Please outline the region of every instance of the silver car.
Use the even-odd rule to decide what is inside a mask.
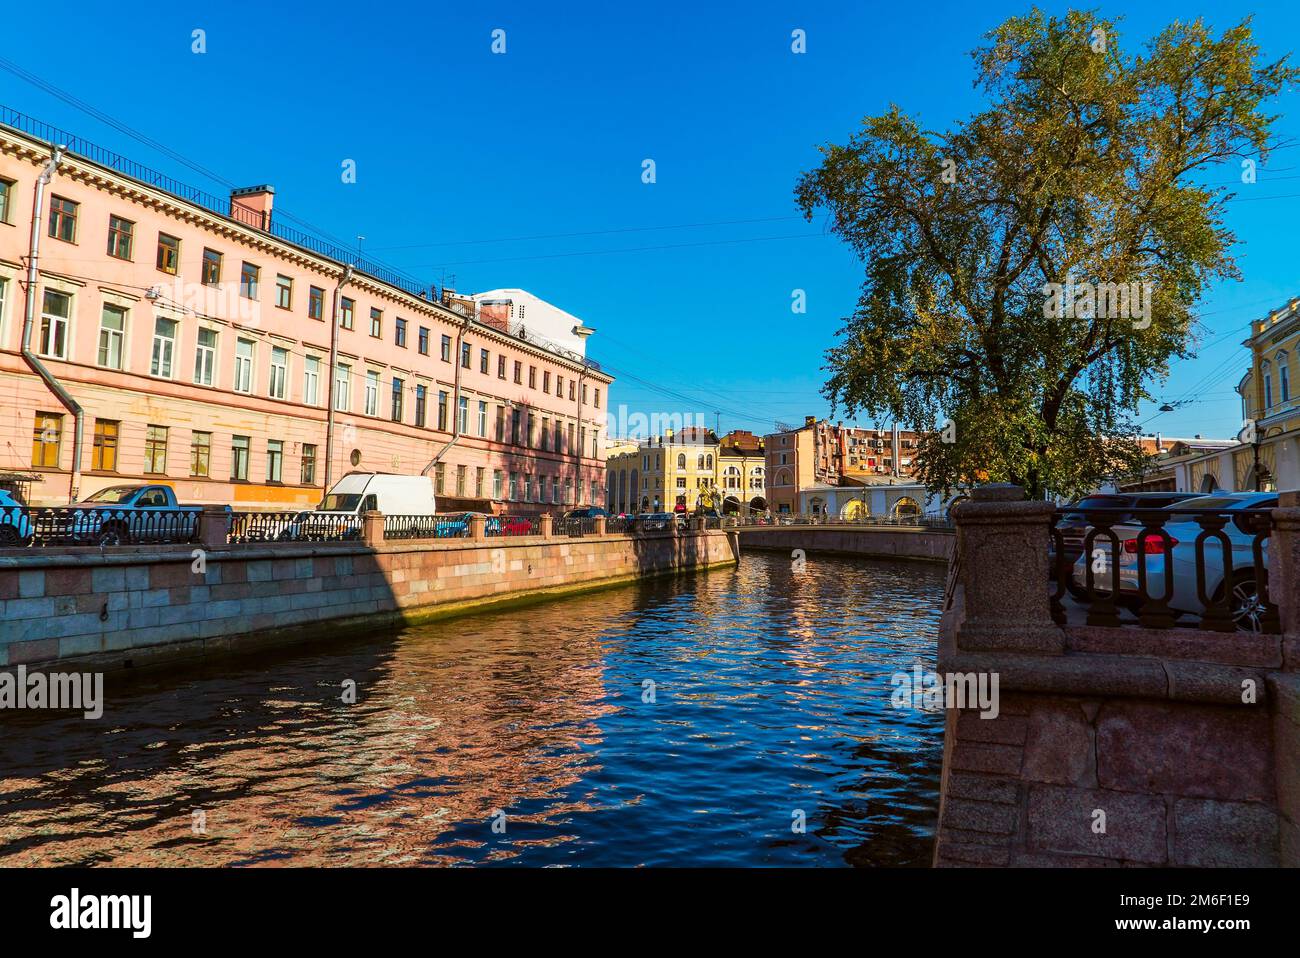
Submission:
[[[1206,612],[1197,590],[1195,542],[1202,529],[1191,509],[1228,513],[1277,507],[1277,493],[1225,493],[1192,498],[1162,510],[1173,514],[1162,528],[1172,539],[1170,569],[1166,568],[1163,542],[1158,535],[1149,535],[1143,544],[1148,594],[1158,599],[1169,591],[1168,579],[1172,576],[1172,596],[1168,604],[1172,611],[1199,616]],[[1259,632],[1267,609],[1260,592],[1254,554],[1254,537],[1243,515],[1223,526],[1231,547],[1232,575],[1231,615],[1239,630]],[[1120,543],[1119,564],[1119,600],[1131,603],[1139,598],[1138,573],[1140,523],[1128,522],[1111,527]],[[1091,554],[1082,554],[1073,566],[1074,585],[1086,589],[1088,563],[1092,564],[1094,590],[1108,594],[1113,583],[1112,550],[1109,538],[1100,534],[1093,541]],[[1212,600],[1220,597],[1224,583],[1224,551],[1220,540],[1207,538],[1204,547],[1205,591]],[[1268,549],[1263,549],[1263,572],[1267,574]]]

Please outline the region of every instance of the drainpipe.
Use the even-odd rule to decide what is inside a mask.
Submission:
[[[74,420],[73,460],[69,490],[69,503],[76,502],[79,492],[83,443],[84,412],[80,405],[30,348],[35,318],[35,299],[39,276],[38,264],[44,194],[63,158],[65,147],[61,145],[53,148],[51,156],[35,183],[29,247],[24,317],[21,346],[21,357],[72,415]]]
[[[351,279],[354,268],[349,264],[344,269],[333,292],[330,346],[330,356],[328,369],[326,454],[324,484],[324,490],[327,494],[332,486],[332,469],[335,423],[335,389],[337,373],[339,314],[341,291]]]
[[[461,356],[463,338],[472,321],[472,316],[465,316],[458,329],[453,357],[455,365],[455,373],[451,412],[453,423],[452,437],[422,470],[421,475],[426,476],[431,472],[453,446],[457,444],[461,435],[460,426],[459,404],[461,392],[461,372],[463,367]]]

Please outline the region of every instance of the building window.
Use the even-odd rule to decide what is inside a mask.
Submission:
[[[47,412],[37,412],[34,418],[32,466],[40,468],[58,468],[60,461],[60,447],[63,415]]]
[[[340,328],[346,329],[350,330],[354,328],[354,320],[355,302],[351,299],[344,297],[340,298],[340,309],[339,324]]]
[[[323,320],[325,289],[314,286],[310,286],[309,291],[308,314],[309,318]]]
[[[291,309],[292,299],[292,278],[278,274],[276,280],[276,307],[284,309]]]
[[[395,320],[395,345],[405,348],[407,344],[407,321],[400,317]]]
[[[524,446],[531,447],[533,443],[535,419],[533,412],[528,412],[526,422],[526,432],[524,436]]]
[[[191,452],[190,475],[194,477],[208,477],[210,473],[211,433],[204,431],[194,431],[191,436]]]
[[[446,362],[451,362],[451,337],[447,335],[442,335],[440,346],[440,358]]]
[[[550,382],[551,376],[550,372],[543,370],[543,391],[549,393],[550,389]]]
[[[458,432],[463,435],[468,433],[468,401],[467,397],[461,396],[458,401]]]
[[[232,436],[231,480],[247,481],[248,475],[250,440],[248,436]]]
[[[250,340],[241,338],[237,340],[233,384],[234,392],[252,393],[254,343]]]
[[[438,396],[437,427],[439,431],[447,431],[448,415],[448,392],[440,390]]]
[[[241,297],[253,300],[258,299],[258,291],[260,272],[260,268],[250,263],[244,262],[241,267],[240,288]]]
[[[528,389],[536,389],[536,367],[530,365],[528,375]]]
[[[371,308],[370,313],[370,328],[369,335],[374,338],[382,338],[382,310],[375,308]]]
[[[194,382],[199,385],[210,386],[214,385],[214,375],[216,360],[217,332],[211,329],[199,328],[197,335],[194,375]]]
[[[301,462],[301,484],[306,485],[314,485],[315,480],[317,447],[313,444],[303,444]]]
[[[71,243],[76,242],[76,226],[79,204],[70,200],[54,195],[51,199],[49,218],[49,236]]]
[[[557,374],[556,379],[556,391],[555,395],[560,398],[563,398],[563,376]]]
[[[418,332],[418,350],[421,355],[429,355],[430,341],[430,330],[426,327],[420,326]]]
[[[541,421],[540,444],[540,449],[545,450],[548,446],[550,434],[550,429],[549,425],[550,421],[548,417],[543,416]]]
[[[519,445],[519,437],[521,417],[521,411],[517,408],[512,408],[511,413],[511,445]]]
[[[459,497],[464,497],[466,492],[467,465],[458,465],[456,468],[457,472],[456,477],[456,495]]]
[[[156,316],[153,341],[150,372],[152,376],[171,379],[178,321]]]
[[[365,415],[372,416],[377,416],[377,408],[380,379],[380,373],[373,371],[368,371],[366,377],[363,398],[363,410]]]
[[[576,396],[575,383],[574,379],[569,379],[569,400],[574,401]]]
[[[336,411],[348,411],[350,404],[350,366],[346,364],[339,364],[336,370],[335,379],[335,388],[334,407]]]
[[[493,474],[493,488],[492,495],[494,499],[499,500],[502,498],[503,481],[503,471],[499,469],[494,469]]]
[[[509,485],[508,496],[511,501],[518,499],[518,473],[512,470],[509,474]]]
[[[395,377],[392,381],[391,396],[391,419],[395,422],[403,422],[403,416],[404,380]]]
[[[222,264],[223,257],[221,253],[208,248],[204,248],[201,269],[201,280],[203,284],[212,287],[218,286],[221,282]]]
[[[320,358],[311,356],[306,356],[304,362],[304,379],[303,400],[305,404],[314,406],[319,403]]]
[[[126,310],[120,307],[105,303],[102,309],[97,363],[101,367],[120,370],[123,364],[124,340],[126,317]]]
[[[483,496],[485,473],[485,467],[476,467],[474,494],[475,498],[482,498]]]
[[[503,380],[506,379],[506,357],[503,355],[498,355],[498,378]]]
[[[485,349],[480,349],[480,372],[485,375],[489,373],[490,363],[490,357],[489,350]]]
[[[145,474],[165,474],[167,462],[167,447],[168,427],[153,425],[148,425],[146,431],[144,470]]]
[[[181,239],[160,232],[158,240],[156,263],[157,269],[169,274],[175,275],[178,271]]]
[[[16,182],[5,179],[0,179],[0,223],[10,223],[10,218],[13,200],[13,188]]]
[[[280,347],[273,347],[271,351],[269,394],[271,398],[282,399],[286,398],[286,394],[289,354],[287,349]]]
[[[1281,401],[1285,403],[1290,399],[1289,374],[1289,362],[1287,354],[1284,352],[1279,354],[1275,357],[1279,368],[1279,385]]]
[[[471,365],[471,354],[472,352],[470,344],[466,343],[461,343],[461,366],[465,369],[469,369]]]
[[[278,483],[282,481],[283,452],[283,440],[268,440],[267,447],[267,481]]]
[[[115,216],[110,214],[107,249],[108,256],[124,260],[130,261],[132,257],[134,222]]]
[[[120,422],[96,419],[94,431],[92,457],[92,470],[116,472],[117,464],[118,437]]]
[[[481,437],[487,437],[487,402],[480,400],[478,403],[478,435]]]
[[[69,340],[69,327],[71,312],[71,296],[47,288],[44,292],[39,347],[39,352],[45,356],[60,359],[66,359]]]
[[[513,370],[513,380],[515,384],[522,384],[522,362],[515,360]]]
[[[445,463],[439,462],[435,467],[435,490],[437,495],[443,495],[445,488]]]
[[[427,387],[423,385],[417,385],[415,388],[415,401],[414,424],[418,427],[424,427],[426,419],[427,391]]]
[[[593,395],[594,399],[593,404],[595,408],[600,408],[600,388],[596,387],[593,391]]]

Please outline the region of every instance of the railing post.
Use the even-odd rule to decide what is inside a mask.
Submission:
[[[553,537],[553,529],[554,517],[549,513],[541,515],[539,524],[541,537],[549,539]]]
[[[381,511],[371,510],[364,513],[362,523],[362,540],[365,545],[374,548],[382,546],[384,539],[384,515]]]
[[[1270,600],[1278,606],[1281,623],[1283,651],[1283,668],[1288,671],[1300,671],[1300,491],[1287,491],[1279,494],[1279,507],[1272,511],[1274,526],[1269,541],[1269,564],[1268,591]]]
[[[231,527],[231,514],[225,506],[208,505],[203,508],[199,518],[198,540],[201,546],[206,549],[224,548],[228,543]]]
[[[607,519],[603,516],[594,517],[594,527],[593,534],[597,536],[602,536],[606,534]]]
[[[472,515],[470,518],[470,525],[471,539],[474,541],[484,541],[486,538],[486,516],[482,515]]]
[[[963,592],[964,614],[955,637],[958,648],[967,651],[1002,650],[1064,654],[1064,634],[1051,618],[1047,556],[1048,532],[1056,507],[1048,501],[1025,501],[1023,488],[1005,483],[973,488],[971,498],[958,504],[953,510],[957,533],[954,558]]]

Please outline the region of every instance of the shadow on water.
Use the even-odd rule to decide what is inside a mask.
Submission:
[[[90,722],[66,713],[8,713],[1,723],[4,779],[0,786],[0,864],[239,865],[243,864],[904,865],[928,865],[937,809],[943,716],[890,707],[891,675],[933,663],[943,573],[940,566],[812,557],[801,574],[779,554],[751,554],[736,568],[662,579],[529,608],[460,618],[407,630],[228,660],[179,672],[108,675],[104,718]],[[356,683],[356,703],[341,700],[348,681]]]

